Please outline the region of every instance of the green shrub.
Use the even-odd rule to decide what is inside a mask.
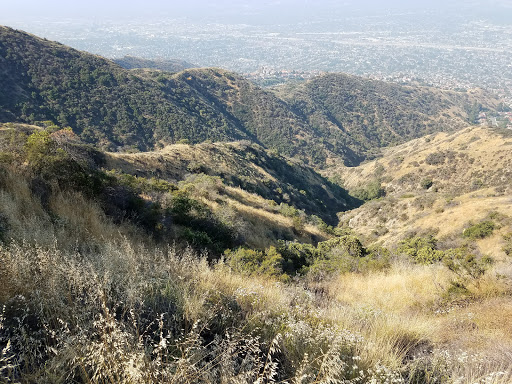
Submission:
[[[430,154],[426,157],[425,162],[430,165],[440,165],[445,163],[446,156],[444,152],[435,152]]]
[[[369,250],[365,249],[361,244],[359,240],[353,236],[344,236],[346,237],[333,239],[319,244],[314,260],[306,269],[309,277],[315,280],[321,280],[330,275],[342,273],[348,273],[352,272],[359,273],[366,273],[370,271],[378,271],[390,268],[390,253],[386,248],[380,247],[375,247]]]
[[[389,269],[391,266],[390,258],[391,260],[391,252],[387,248],[380,246],[373,246],[367,250],[367,256],[360,258],[359,271],[360,272],[380,271]]]
[[[164,180],[155,178],[153,177],[149,179],[144,177],[141,177],[130,174],[123,173],[117,170],[113,170],[105,172],[110,176],[116,178],[119,184],[125,186],[138,192],[138,193],[149,192],[160,192],[162,193],[176,191],[178,188],[173,184]]]
[[[451,281],[449,286],[444,294],[444,299],[450,301],[456,300],[466,296],[470,295],[470,292],[464,284],[458,281]]]
[[[463,231],[463,236],[472,240],[476,240],[485,238],[491,235],[496,228],[496,224],[491,220],[487,220],[480,223],[471,226]]]
[[[229,266],[236,272],[251,275],[255,274],[273,276],[280,276],[284,273],[282,267],[284,259],[274,246],[270,246],[265,252],[261,251],[243,248],[239,248],[235,251],[227,250],[224,253]]]
[[[182,224],[187,224],[191,219],[194,210],[197,211],[202,211],[204,207],[197,201],[191,198],[186,192],[180,190],[174,193],[173,193],[170,204],[170,210],[176,222]]]
[[[304,244],[296,242],[291,242],[279,241],[278,251],[283,257],[283,271],[289,275],[293,275],[298,272],[303,274],[307,268],[314,260],[318,256],[318,251],[316,247],[310,244]]]
[[[183,239],[193,246],[203,248],[207,248],[212,246],[213,242],[209,235],[202,231],[197,231],[187,227],[183,229],[182,234]]]
[[[420,184],[422,188],[427,190],[432,187],[433,183],[433,180],[430,178],[426,178],[422,180]]]
[[[58,148],[57,144],[51,139],[49,131],[41,130],[32,134],[28,137],[24,147],[26,160],[35,170],[44,170],[52,167],[61,160],[66,159],[67,155],[62,149]]]
[[[321,255],[326,255],[330,253],[345,253],[352,257],[364,257],[367,252],[357,237],[350,235],[338,237],[319,243],[318,246],[318,250]]]
[[[431,264],[443,260],[443,252],[436,249],[437,245],[437,240],[432,236],[427,237],[414,237],[401,241],[398,250],[401,253],[406,255],[415,262],[421,264]]]
[[[507,256],[512,256],[512,232],[510,232],[502,236],[505,242],[505,245],[503,246],[503,250]]]
[[[385,190],[381,185],[380,181],[376,180],[366,185],[361,188],[357,189],[352,193],[354,197],[364,201],[368,201],[380,198],[385,196]]]
[[[463,281],[466,281],[472,279],[477,279],[484,275],[489,266],[493,263],[492,259],[488,257],[479,258],[466,247],[450,249],[444,252],[443,263]]]
[[[308,217],[308,222],[313,225],[315,226],[322,231],[329,234],[334,235],[335,231],[333,227],[329,225],[328,225],[319,217],[315,215],[312,215]]]

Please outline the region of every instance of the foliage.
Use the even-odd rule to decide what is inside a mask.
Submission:
[[[425,158],[425,162],[430,165],[434,165],[432,166],[444,164],[447,159],[453,159],[455,154],[451,151],[437,151],[432,153],[431,153]]]
[[[431,133],[453,129],[452,121],[446,118],[434,119],[434,116],[440,116],[452,106],[462,111],[467,103],[465,96],[461,95],[442,96],[420,87],[405,87],[390,83],[364,80],[358,77],[342,74],[325,74],[303,84],[280,87],[278,92],[293,108],[297,110],[318,133],[319,139],[345,160],[346,165],[357,165],[365,158],[371,158],[375,156],[378,147],[396,144]],[[467,123],[460,119],[458,124],[462,125]]]
[[[282,242],[277,249],[283,258],[283,272],[292,276],[297,273],[306,274],[312,278],[318,280],[332,274],[354,272],[362,273],[389,268],[390,264],[390,254],[388,250],[382,247],[374,247],[367,249],[363,246],[358,238],[352,235],[343,235],[319,243],[316,247],[309,244],[302,244],[295,242]]]
[[[365,186],[361,188],[357,189],[352,194],[357,198],[364,201],[368,201],[380,198],[385,196],[385,190],[377,179],[369,183]]]
[[[433,184],[433,180],[430,178],[423,178],[420,184],[421,188],[426,189],[427,189],[431,188]]]
[[[432,236],[426,237],[416,237],[418,236],[401,241],[398,251],[408,256],[415,262],[421,264],[430,264],[441,261],[443,258],[443,252],[436,249],[437,245],[437,240]]]
[[[0,55],[4,60],[3,64],[0,121],[17,121],[31,123],[46,121],[70,127],[85,141],[110,150],[149,150],[166,143],[189,142],[251,140],[290,156],[298,157],[314,165],[324,166],[328,157],[336,155],[352,166],[377,154],[378,148],[437,131],[452,129],[453,120],[435,119],[449,108],[463,108],[467,103],[462,95],[442,96],[423,88],[413,88],[338,74],[321,76],[301,85],[281,89],[282,99],[258,87],[239,75],[216,69],[191,69],[175,74],[155,70],[131,71],[122,68],[110,61],[8,28],[1,28],[0,33]],[[146,61],[137,64],[129,57],[120,62],[127,67],[139,66],[160,67],[165,64]]]
[[[42,182],[55,180],[60,187],[80,190],[89,196],[93,196],[99,193],[107,182],[108,177],[92,168],[84,161],[77,160],[69,153],[62,149],[52,137],[50,131],[46,130],[40,130],[28,136],[24,144],[23,149],[19,149],[19,155],[26,160],[33,170],[35,174],[43,180]]]
[[[463,281],[470,279],[477,279],[484,275],[484,274],[488,268],[493,262],[492,258],[485,257],[479,258],[466,247],[462,247],[460,248],[450,249],[444,252],[443,263]]]
[[[512,256],[512,232],[509,232],[503,236],[504,242],[505,240],[505,246],[504,244],[503,250],[507,256]]]
[[[491,220],[487,220],[480,223],[472,225],[463,231],[463,236],[472,240],[482,239],[491,235],[496,228],[496,224]]]
[[[469,123],[472,124],[477,124],[478,122],[478,118],[481,111],[483,111],[483,105],[475,101],[473,104],[469,104],[465,106],[465,110],[467,114]]]
[[[244,248],[239,248],[233,251],[228,250],[224,253],[229,266],[235,271],[239,273],[251,275],[254,274],[259,274],[278,277],[282,275],[283,271],[282,266],[284,260],[275,247],[270,247],[263,252]]]

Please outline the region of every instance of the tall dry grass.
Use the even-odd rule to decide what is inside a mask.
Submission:
[[[512,342],[509,321],[512,302],[510,296],[511,280],[503,275],[504,267],[500,265],[493,268],[482,278],[467,284],[469,291],[462,296],[455,298],[447,295],[456,277],[441,265],[418,265],[396,262],[389,271],[366,274],[346,274],[323,284],[333,303],[324,310],[324,317],[332,320],[343,327],[359,331],[370,347],[360,354],[370,361],[381,361],[396,369],[409,365],[409,378],[416,377],[416,382],[507,383],[512,379]]]
[[[6,241],[0,247],[0,383],[269,383],[274,382],[305,383],[507,383],[510,379],[510,345],[505,336],[508,328],[500,323],[499,316],[508,316],[509,297],[496,274],[489,275],[474,287],[478,300],[460,308],[446,308],[441,301],[452,277],[443,267],[396,264],[390,271],[365,274],[346,274],[324,284],[315,292],[302,279],[288,285],[263,276],[248,277],[235,274],[222,262],[212,265],[192,250],[157,246],[146,240],[134,226],[112,224],[95,203],[78,194],[57,192],[50,197],[46,208],[23,179],[5,175],[0,190],[0,213],[7,223]],[[446,330],[452,330],[468,340],[486,340],[486,332],[503,336],[494,345],[462,344]]]
[[[0,194],[2,202],[0,213],[8,224],[6,240],[0,247],[0,351],[0,382],[66,383],[71,382],[98,383],[242,383],[287,381],[301,383],[316,383],[340,380],[359,382],[374,377],[397,377],[398,373],[379,370],[356,355],[358,345],[363,342],[358,335],[323,320],[311,294],[299,285],[286,286],[265,277],[245,277],[234,274],[221,262],[213,266],[190,249],[158,248],[138,235],[136,228],[128,225],[118,226],[109,221],[95,203],[76,193],[53,193],[45,206],[22,179],[14,180],[3,174],[8,183],[2,183]]]

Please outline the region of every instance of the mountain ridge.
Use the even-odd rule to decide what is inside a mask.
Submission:
[[[284,87],[274,92],[260,88],[241,76],[221,69],[190,69],[176,73],[148,69],[126,70],[111,61],[2,26],[0,30],[0,61],[4,69],[0,74],[0,83],[5,91],[0,100],[0,122],[16,121],[27,123],[49,120],[62,126],[69,126],[84,140],[111,151],[151,150],[184,140],[194,143],[208,141],[234,141],[247,139],[319,167],[342,162],[348,165],[358,165],[363,159],[375,157],[381,147],[434,132],[452,130],[466,121],[465,108],[479,100],[478,95],[460,94],[422,88],[413,88],[339,74],[328,74],[294,87]],[[483,103],[490,106],[495,102],[491,97],[484,97]]]

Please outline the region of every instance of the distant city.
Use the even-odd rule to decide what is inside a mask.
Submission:
[[[292,81],[303,81],[324,72],[343,72],[386,81],[426,85],[462,91],[478,87],[491,91],[502,97],[508,105],[512,105],[512,23],[500,23],[473,16],[457,16],[424,11],[418,12],[360,16],[286,24],[257,25],[192,21],[186,18],[143,21],[103,21],[94,23],[72,20],[19,22],[11,26],[58,41],[76,48],[111,58],[118,58],[127,55],[150,59],[182,59],[200,66],[213,66],[235,71],[264,86],[273,86]]]

